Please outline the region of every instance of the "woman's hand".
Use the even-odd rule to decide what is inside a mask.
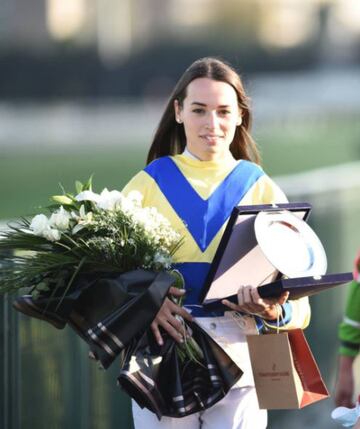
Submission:
[[[285,292],[278,298],[264,299],[260,297],[257,287],[253,286],[241,286],[238,291],[238,304],[231,303],[227,300],[222,300],[222,303],[227,306],[232,310],[240,312],[258,315],[264,319],[271,320],[277,319],[278,315],[278,305],[284,304],[288,298],[290,292]]]
[[[178,315],[184,319],[189,321],[193,320],[191,315],[182,307],[176,304],[170,298],[165,298],[164,302],[152,323],[151,328],[157,342],[160,346],[163,345],[163,339],[159,329],[160,326],[172,337],[179,343],[183,342],[184,331],[183,324],[175,317]],[[180,297],[185,294],[185,290],[174,287],[171,287],[168,293],[176,297]]]

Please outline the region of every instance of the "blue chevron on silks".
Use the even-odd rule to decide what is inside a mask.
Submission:
[[[205,200],[197,193],[180,170],[174,161],[170,157],[166,156],[158,159],[147,166],[144,171],[154,179],[161,191],[184,224],[203,253],[230,215],[233,209],[241,200],[264,173],[262,169],[255,164],[245,160],[240,161],[210,196]]]

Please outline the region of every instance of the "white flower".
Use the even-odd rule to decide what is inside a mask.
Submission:
[[[72,230],[72,234],[75,234],[85,228],[88,224],[92,223],[93,219],[93,213],[94,212],[90,211],[87,213],[85,212],[85,208],[82,204],[79,210],[79,214],[78,216],[75,212],[71,212],[71,218],[76,220],[78,224],[74,226]]]
[[[61,206],[59,210],[51,215],[50,220],[49,222],[51,226],[61,231],[66,231],[69,227],[69,221],[71,217],[71,215]]]
[[[169,268],[171,264],[171,257],[159,252],[157,252],[154,256],[154,263],[162,266],[165,268]]]
[[[82,204],[79,210],[80,219],[81,218],[85,218],[86,214],[85,210],[85,206]]]
[[[43,237],[50,241],[57,241],[59,240],[61,236],[61,232],[60,231],[56,229],[52,229],[51,226],[49,219],[44,215],[43,214],[39,214],[34,217],[30,225],[30,229],[33,231],[35,235]]]
[[[131,214],[137,209],[136,205],[137,203],[134,204],[134,202],[128,198],[124,197],[123,198],[120,203],[118,203],[116,208],[119,210],[120,210],[126,214]]]
[[[58,230],[49,228],[43,231],[43,237],[50,241],[56,241],[60,240],[61,236],[61,232]]]
[[[115,210],[119,204],[121,206],[122,201],[124,197],[121,193],[121,192],[114,190],[109,192],[107,188],[106,188],[101,192],[99,200],[97,203],[97,206],[102,209],[105,210]]]
[[[76,201],[91,201],[96,203],[96,205],[99,209],[112,211],[116,210],[120,210],[126,213],[131,213],[136,208],[140,208],[143,197],[141,193],[135,190],[130,192],[126,198],[120,191],[114,190],[110,191],[105,187],[101,193],[102,194],[97,194],[91,191],[84,191],[80,193],[75,197]]]
[[[79,224],[77,224],[72,230],[72,235],[74,235],[85,228],[85,225]]]
[[[98,203],[100,199],[100,195],[88,190],[80,193],[76,196],[75,195],[75,200],[78,201],[92,201],[96,203]]]
[[[143,229],[147,237],[152,243],[152,244],[158,248],[165,247],[163,248],[168,249],[175,245],[180,239],[180,235],[172,229],[171,225],[167,219],[153,207],[144,207],[146,208],[137,207],[132,211],[131,216],[133,222],[136,227]]]
[[[30,229],[33,230],[35,235],[42,236],[44,231],[50,227],[48,218],[43,214],[39,214],[34,217],[30,225]]]
[[[96,204],[99,208],[112,211],[116,210],[120,210],[125,213],[130,213],[134,210],[134,206],[138,204],[138,198],[137,194],[133,195],[134,198],[130,198],[126,197],[120,192],[115,190],[111,191],[104,189],[100,196],[100,201]]]
[[[149,219],[148,212],[147,208],[143,208],[145,209],[135,210],[132,214],[132,218],[135,223],[140,225],[144,227],[145,229],[145,225],[149,224]]]
[[[133,190],[132,192],[131,190],[127,196],[127,200],[128,199],[137,207],[141,207],[142,199],[143,201],[143,196],[139,191]]]

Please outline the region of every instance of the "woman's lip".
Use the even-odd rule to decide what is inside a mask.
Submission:
[[[201,137],[208,140],[212,140],[221,138],[223,136],[215,135],[202,135]]]
[[[206,136],[201,136],[201,137],[205,142],[208,146],[214,146],[218,145],[220,140],[221,140],[221,136],[214,136],[204,135]]]

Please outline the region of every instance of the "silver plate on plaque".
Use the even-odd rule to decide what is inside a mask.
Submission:
[[[292,213],[286,210],[279,211],[262,211],[257,214],[254,225],[255,233],[257,241],[262,251],[271,264],[283,274],[289,278],[313,276],[320,276],[325,274],[327,269],[327,260],[325,251],[319,238],[307,223]]]

